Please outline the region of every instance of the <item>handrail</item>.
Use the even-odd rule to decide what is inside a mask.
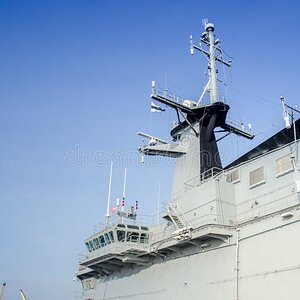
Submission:
[[[156,96],[154,95],[162,96],[167,99],[180,104],[183,104],[183,102],[185,99],[181,96],[174,94],[176,93],[171,92],[166,89],[162,89],[156,86],[155,86],[153,87],[152,88],[152,95]]]
[[[221,174],[225,173],[223,172],[225,171],[219,168],[214,167],[210,169],[209,169],[184,183],[187,189],[190,189],[202,184],[203,183],[215,178]]]
[[[245,132],[249,134],[252,134],[251,129],[248,127],[244,127],[246,126],[242,123],[240,123],[234,120],[227,118],[226,121],[226,123],[233,127],[237,129]]]
[[[179,215],[177,211],[176,211],[178,216],[182,216],[185,220],[185,222],[188,226],[192,226],[191,222],[189,220],[186,216],[185,214],[181,209],[178,203],[177,202],[175,210],[177,210],[181,213]]]

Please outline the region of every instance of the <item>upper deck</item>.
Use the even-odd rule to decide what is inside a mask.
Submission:
[[[85,243],[88,252],[85,257],[79,264],[90,269],[82,268],[77,275],[79,277],[94,275],[95,271],[99,274],[108,274],[119,269],[128,263],[145,263],[137,258],[148,251],[149,243],[149,228],[145,226],[140,226],[128,224],[116,224],[105,229],[93,235],[86,240]]]

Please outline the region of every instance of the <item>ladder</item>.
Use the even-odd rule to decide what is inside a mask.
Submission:
[[[180,208],[178,204],[174,205],[170,203],[168,203],[168,214],[167,214],[170,219],[175,225],[178,229],[186,228],[188,227],[192,227],[192,225]]]

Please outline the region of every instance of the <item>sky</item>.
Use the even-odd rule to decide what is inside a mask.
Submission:
[[[174,160],[149,158],[142,165],[137,149],[143,143],[136,133],[142,131],[170,140],[169,133],[170,125],[176,117],[170,108],[163,113],[150,114],[151,81],[155,80],[162,87],[190,99],[198,100],[206,81],[206,62],[199,52],[192,57],[189,53],[189,35],[193,34],[194,41],[198,43],[202,30],[202,19],[207,18],[216,25],[216,34],[233,61],[232,69],[225,71],[228,88],[223,88],[226,100],[231,107],[230,118],[246,123],[251,122],[256,137],[252,143],[232,135],[220,142],[224,165],[284,127],[279,99],[282,94],[291,106],[299,104],[298,94],[299,62],[298,58],[300,21],[299,14],[300,5],[298,1],[219,1],[185,0],[148,1],[52,0],[0,0],[0,132],[1,141],[0,156],[0,282],[7,282],[5,299],[16,300],[21,298],[18,291],[22,287],[30,300],[53,300],[80,299],[80,285],[74,278],[80,255],[84,250],[84,239],[93,233],[96,224],[103,222],[107,200],[110,159],[114,162],[112,181],[112,200],[122,196],[124,167],[127,167],[126,197],[129,205],[139,200],[139,214],[154,216],[168,199],[171,189]]]

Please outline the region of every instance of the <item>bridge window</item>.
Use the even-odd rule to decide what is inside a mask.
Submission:
[[[149,237],[149,235],[145,233],[141,233],[140,242],[143,243],[148,243]]]
[[[129,242],[138,242],[139,238],[139,233],[137,232],[127,232],[127,234],[126,241]]]
[[[91,251],[94,251],[95,249],[94,245],[92,241],[89,241],[89,243]]]
[[[117,227],[120,227],[125,228],[127,227],[123,224],[118,224]]]
[[[85,244],[88,250],[88,252],[91,252],[92,250],[89,243],[88,242],[86,243]]]
[[[107,246],[106,245],[105,239],[103,235],[102,234],[99,238],[99,240],[101,247]]]
[[[125,231],[121,230],[117,230],[117,237],[118,241],[120,241],[124,242],[125,240]]]
[[[110,238],[111,242],[114,242],[114,236],[112,231],[108,232],[109,240]]]
[[[135,225],[127,225],[127,228],[134,229],[140,230],[139,229],[139,227]]]
[[[100,247],[99,243],[98,238],[95,238],[93,241],[95,249],[99,249]]]
[[[106,243],[109,244],[111,243],[111,241],[107,232],[106,234],[105,232],[104,236]]]

